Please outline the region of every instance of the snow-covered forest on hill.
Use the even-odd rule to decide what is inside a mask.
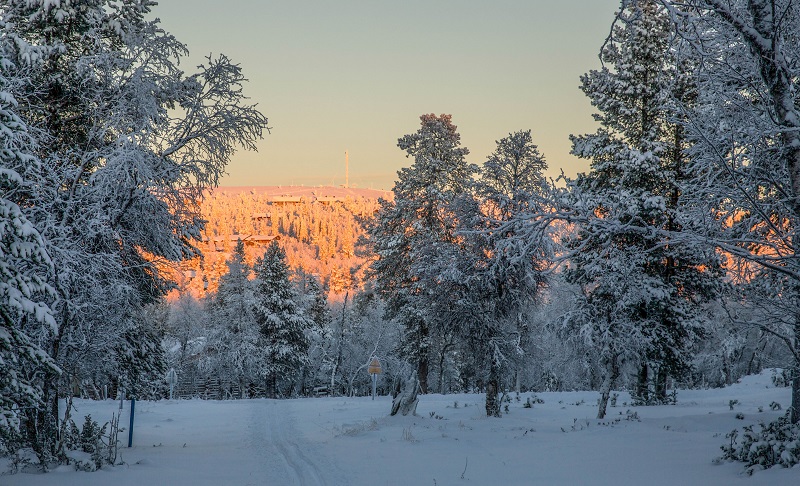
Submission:
[[[661,464],[637,461],[633,477],[643,478],[664,464],[682,468],[675,482],[729,484],[737,472],[756,472],[754,482],[796,477],[800,461],[800,268],[797,245],[800,214],[800,6],[791,0],[623,0],[599,54],[603,67],[581,76],[581,89],[595,108],[596,132],[571,136],[573,154],[587,161],[588,172],[551,181],[542,175],[548,164],[529,129],[501,137],[481,165],[469,163],[452,115],[422,114],[419,128],[396,142],[410,164],[399,172],[391,196],[376,201],[317,199],[315,204],[250,209],[234,216],[224,237],[207,209],[226,200],[212,194],[237,148],[251,149],[268,129],[267,118],[246,99],[243,69],[226,56],[210,57],[191,74],[178,67],[188,49],[151,19],[158,4],[148,0],[5,0],[0,8],[0,318],[0,465],[12,472],[112,471],[126,481],[156,481],[144,469],[155,457],[142,451],[119,452],[126,424],[109,412],[122,398],[139,402],[147,440],[190,469],[216,457],[237,483],[355,484],[354,447],[372,446],[370,457],[401,475],[416,463],[418,473],[404,482],[534,481],[504,463],[510,441],[536,440],[544,431],[552,442],[589,457],[610,444],[662,451]],[[602,467],[625,468],[621,459],[572,470],[565,456],[540,464],[545,482],[606,481]],[[176,421],[173,410],[218,425],[190,431],[151,420]],[[228,451],[229,447],[250,449],[276,457],[267,469]],[[60,482],[59,475],[17,474],[12,482]],[[175,437],[189,435],[198,448],[183,456]],[[471,442],[462,473],[456,441]],[[204,254],[220,245],[216,264],[208,270]],[[680,439],[655,436],[654,429],[681,432]],[[379,381],[369,374],[375,357],[382,363]],[[421,441],[427,461],[408,452]],[[459,464],[433,463],[432,457],[457,458]],[[308,459],[307,446],[320,449],[320,460]],[[79,485],[99,480],[68,474]],[[713,473],[708,463],[734,461]],[[367,400],[374,385],[380,400]]]
[[[197,246],[203,251],[201,255],[182,261],[178,267],[167,266],[172,271],[180,294],[187,292],[198,298],[217,291],[220,278],[227,270],[226,262],[240,238],[244,244],[245,260],[251,264],[262,254],[270,241],[277,238],[286,253],[287,262],[295,273],[312,274],[336,297],[340,298],[351,288],[362,288],[369,255],[356,251],[358,240],[364,235],[363,220],[372,216],[378,207],[378,198],[391,198],[391,193],[376,190],[326,187],[275,186],[267,187],[218,188],[200,203],[201,215],[207,222]]]

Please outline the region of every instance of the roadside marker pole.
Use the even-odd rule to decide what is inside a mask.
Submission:
[[[130,413],[130,422],[129,431],[128,444],[128,448],[131,448],[132,446],[133,428],[134,424],[135,402],[135,398],[131,398]]]

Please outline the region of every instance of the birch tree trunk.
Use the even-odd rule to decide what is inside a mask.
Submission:
[[[606,360],[606,364],[604,378],[600,391],[601,395],[598,404],[598,413],[597,418],[602,419],[606,416],[607,406],[610,396],[611,390],[619,375],[619,365],[617,355],[613,355]]]
[[[390,415],[393,416],[399,413],[404,416],[410,413],[414,416],[418,402],[418,395],[420,391],[420,384],[415,372],[410,377],[402,383],[399,391],[395,396],[393,400],[392,407]]]

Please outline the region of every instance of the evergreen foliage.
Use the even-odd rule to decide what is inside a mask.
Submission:
[[[246,396],[247,391],[263,380],[266,357],[260,343],[260,333],[254,309],[255,304],[254,285],[249,279],[252,270],[245,261],[244,244],[240,239],[227,262],[228,272],[221,277],[218,290],[210,300],[207,309],[210,319],[210,326],[207,347],[208,351],[206,359],[207,365],[219,378],[222,383],[238,385],[240,397]]]
[[[374,223],[369,230],[374,252],[377,256],[370,269],[376,280],[376,289],[387,301],[387,317],[400,319],[406,329],[402,346],[403,354],[415,364],[422,393],[428,393],[429,362],[435,346],[441,348],[440,337],[446,335],[447,310],[433,306],[427,296],[436,291],[436,282],[421,277],[430,261],[436,258],[441,245],[455,241],[456,221],[449,203],[468,191],[477,167],[466,162],[465,157],[470,151],[461,146],[460,137],[450,115],[425,114],[420,117],[421,125],[417,132],[401,137],[397,145],[415,160],[411,166],[398,172],[398,179],[393,189],[394,201],[381,201],[381,208]]]
[[[9,64],[5,51],[0,50],[0,453],[20,440],[21,411],[42,406],[42,384],[35,376],[44,373],[59,373],[55,363],[23,328],[22,323],[27,322],[28,329],[35,329],[35,335],[48,335],[55,331],[56,322],[47,301],[53,290],[47,283],[48,274],[52,271],[52,263],[46,251],[46,246],[39,233],[22,211],[20,204],[25,205],[24,193],[34,181],[41,164],[32,154],[35,142],[29,134],[25,123],[17,114],[18,105],[13,93],[21,79],[13,78],[13,66]]]
[[[723,455],[720,459],[745,462],[747,474],[752,474],[755,470],[768,468],[779,465],[783,467],[790,468],[800,463],[800,425],[792,423],[788,417],[781,417],[770,423],[746,426],[740,434],[739,429],[735,429],[726,435],[731,443],[722,446]]]
[[[302,371],[302,367],[308,365],[309,334],[314,324],[299,304],[299,297],[289,279],[289,268],[285,261],[285,254],[277,242],[273,242],[254,266],[255,279],[255,303],[254,312],[256,320],[260,327],[261,343],[266,359],[265,373],[268,397],[286,396],[292,393],[292,387]]]
[[[666,401],[666,375],[681,377],[689,372],[692,360],[691,348],[701,337],[705,326],[701,304],[714,297],[719,284],[720,262],[711,248],[677,243],[670,234],[682,231],[681,223],[687,220],[682,189],[687,178],[686,137],[674,104],[675,98],[687,104],[694,94],[684,66],[673,58],[669,43],[671,37],[669,15],[655,0],[628,1],[600,55],[606,66],[582,77],[582,89],[599,111],[594,117],[602,127],[594,134],[572,137],[574,155],[591,160],[591,171],[567,183],[566,199],[578,215],[576,233],[565,242],[570,251],[570,265],[565,271],[567,282],[580,285],[583,291],[566,323],[601,351],[609,386],[615,381],[624,362],[638,361],[640,381],[635,393],[647,403],[651,387],[656,401]],[[656,370],[654,385],[649,387],[648,368]]]

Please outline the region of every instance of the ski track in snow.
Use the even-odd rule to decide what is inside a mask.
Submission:
[[[253,402],[252,413],[252,423],[260,425],[250,429],[251,446],[261,454],[266,455],[263,459],[269,466],[266,472],[267,485],[327,486],[323,469],[317,461],[320,455],[311,456],[305,452],[309,450],[309,445],[299,437],[299,433],[294,426],[295,421],[290,407],[286,400],[258,400]]]

